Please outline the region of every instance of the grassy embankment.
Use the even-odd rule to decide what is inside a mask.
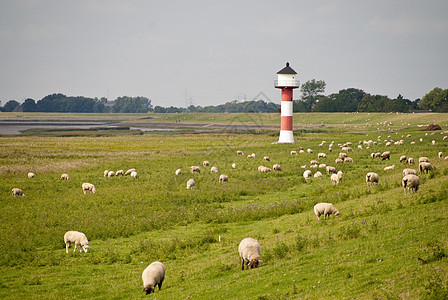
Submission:
[[[418,131],[418,124],[438,123],[443,127],[448,120],[446,115],[349,114],[299,114],[295,119],[324,129],[320,132],[298,134],[295,145],[270,145],[276,138],[270,131],[253,134],[188,134],[63,137],[0,137],[0,199],[2,208],[0,234],[0,297],[15,299],[27,297],[53,299],[80,297],[85,298],[143,298],[141,272],[151,261],[160,260],[167,266],[167,277],[161,291],[156,293],[157,299],[213,298],[237,299],[356,298],[402,298],[447,297],[448,271],[447,261],[448,235],[448,161],[436,157],[439,150],[448,155],[448,143],[438,131],[433,135]],[[429,157],[437,171],[420,177],[423,184],[417,194],[404,196],[401,186],[401,170],[406,166],[398,161],[400,155]],[[336,167],[345,173],[342,185],[332,186],[328,175],[305,184],[302,166],[317,158],[317,152],[326,152],[328,157],[319,161]],[[246,236],[257,238],[262,246],[263,265],[257,269],[241,272],[237,249],[239,241]],[[86,232],[92,248],[88,254],[65,254],[63,235],[68,229]],[[336,144],[352,141],[354,164],[335,165],[334,161],[340,151],[328,152],[328,145],[333,139]],[[333,203],[342,213],[339,217],[317,223],[312,210],[313,204],[324,201]],[[127,177],[103,178],[103,170],[127,169],[135,166],[140,174],[137,180]],[[203,166],[200,174],[189,174],[188,166],[200,164],[207,159],[220,170],[216,175]],[[366,189],[365,174],[375,170],[380,176],[379,187]],[[380,134],[382,142],[368,149],[356,150],[359,140],[377,139]],[[259,174],[256,167],[280,163],[284,171]],[[370,152],[392,151],[391,161],[371,160]],[[82,182],[92,182],[97,188],[97,193],[84,195],[81,190]],[[299,147],[311,148],[315,153],[292,156],[288,152]],[[14,199],[9,191],[14,187],[21,187],[28,197]],[[383,146],[389,134],[393,140],[405,139],[405,145]],[[196,189],[186,191],[185,184],[190,177],[196,178]],[[217,178],[222,173],[229,175],[230,182],[219,185]],[[71,175],[69,182],[58,179],[63,171]],[[25,177],[29,170],[37,174],[32,180]],[[396,165],[393,171],[383,171],[384,166]],[[180,167],[183,173],[176,178],[173,171]],[[236,150],[244,150],[245,156],[236,157]],[[246,159],[246,154],[256,153],[256,159]],[[271,156],[271,162],[262,161],[264,155]],[[328,141],[323,148],[317,146],[322,140]],[[264,117],[242,116],[248,120]],[[164,118],[176,118],[180,115],[165,115]],[[232,161],[238,165],[235,170],[231,168]],[[324,119],[325,128],[318,124]]]

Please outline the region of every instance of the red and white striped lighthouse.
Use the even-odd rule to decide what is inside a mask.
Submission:
[[[280,134],[279,138],[278,143],[294,143],[293,132],[293,104],[292,99],[293,93],[293,89],[300,87],[300,82],[296,78],[296,72],[290,67],[287,61],[286,67],[281,70],[277,73],[278,78],[275,82],[275,88],[278,88],[282,90],[281,97],[281,125]]]

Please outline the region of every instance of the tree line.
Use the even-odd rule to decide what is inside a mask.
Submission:
[[[67,96],[59,93],[46,96],[37,102],[31,98],[27,99],[21,104],[15,100],[8,101],[4,106],[0,107],[0,111],[47,112],[94,113],[146,113],[150,112],[161,113],[177,113],[194,112],[225,113],[280,112],[280,104],[258,100],[240,102],[236,100],[230,101],[220,105],[212,106],[197,106],[191,105],[185,108],[172,106],[167,107],[157,106],[153,107],[150,100],[145,97],[119,97],[113,101],[107,101],[107,98],[91,98],[79,96],[75,97]],[[326,85],[325,81],[313,79],[304,83],[301,88],[301,98],[293,101],[293,112],[406,112],[418,110],[425,110],[435,112],[448,112],[448,89],[435,88],[422,98],[412,101],[399,95],[394,99],[381,95],[374,95],[367,93],[360,89],[350,88],[328,95],[323,95]]]

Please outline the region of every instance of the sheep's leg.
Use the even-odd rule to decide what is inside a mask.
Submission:
[[[70,242],[66,242],[66,252],[68,255],[69,251],[70,250],[68,250],[70,246]]]
[[[242,270],[244,270],[244,259],[242,259]]]
[[[73,252],[75,253],[77,248],[77,244],[75,243],[74,251]]]
[[[164,280],[163,278],[160,282],[160,283],[157,284],[159,288],[159,292],[161,289],[162,284]]]

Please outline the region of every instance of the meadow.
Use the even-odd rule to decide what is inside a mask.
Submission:
[[[0,232],[0,297],[4,299],[40,298],[49,299],[89,298],[108,299],[128,299],[143,298],[141,274],[149,263],[158,259],[166,265],[167,274],[161,290],[147,298],[168,299],[440,299],[448,298],[448,161],[443,158],[448,155],[448,133],[419,131],[431,123],[437,123],[446,131],[448,120],[447,114],[294,114],[295,144],[271,144],[278,139],[278,130],[147,132],[138,134],[112,131],[105,134],[73,131],[69,134],[36,132],[26,136],[0,136],[0,204],[2,210]],[[156,122],[240,124],[279,124],[279,116],[275,114],[150,114],[129,116],[120,115],[101,118],[116,118],[118,124]],[[427,156],[436,169],[428,174],[419,174],[421,184],[418,193],[405,196],[401,186],[402,168],[419,168],[399,161],[401,155],[416,158]],[[259,268],[242,271],[237,247],[244,237],[255,237],[261,245],[262,264]],[[301,175],[312,159],[335,167],[344,173],[342,184],[333,185],[328,175],[306,182]],[[63,237],[67,230],[77,230],[86,233],[91,248],[88,253],[66,253]],[[341,215],[317,222],[312,206],[319,202],[331,202],[339,209]],[[354,163],[334,164],[341,151],[337,145],[352,141]],[[136,168],[140,177],[103,177],[103,171]],[[371,188],[366,187],[365,174],[372,171],[380,175],[379,185]],[[270,167],[277,162],[283,167],[281,172],[259,173],[256,167],[263,165]],[[83,182],[94,183],[98,192],[84,195],[81,188]],[[370,153],[391,151],[391,160],[371,159]],[[312,154],[289,155],[291,150],[298,151],[300,147],[314,149]],[[41,119],[63,116],[43,114],[22,115],[26,118]],[[15,198],[10,194],[13,187],[20,187],[27,196]],[[378,144],[357,150],[359,141],[371,140]],[[211,173],[209,168],[201,165],[204,160],[217,167],[219,173]],[[404,139],[404,145],[385,146],[386,141]],[[193,177],[197,183],[192,190],[186,190],[186,181]],[[201,174],[188,172],[191,165],[201,166]],[[218,183],[219,174],[227,174],[230,182]],[[60,180],[61,173],[69,173],[70,181]],[[326,152],[327,158],[317,159],[317,152]],[[328,152],[328,144],[334,140],[333,152]],[[90,114],[72,118],[96,118]],[[395,165],[395,170],[383,171],[389,165]],[[27,172],[35,172],[35,178],[27,178]],[[244,156],[236,156],[236,150],[243,150]],[[182,168],[182,175],[176,176],[174,171]],[[270,162],[262,161],[265,154],[271,158]],[[245,158],[255,152],[256,158]]]

